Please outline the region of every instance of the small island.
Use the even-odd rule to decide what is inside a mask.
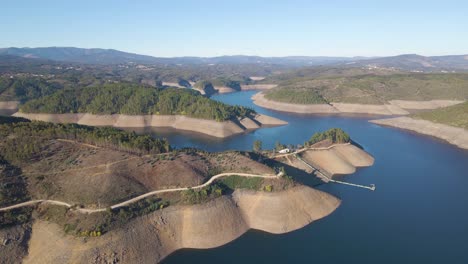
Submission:
[[[134,127],[171,127],[176,129],[196,132],[222,138],[267,126],[273,126],[286,125],[284,121],[268,116],[257,114],[254,110],[239,106],[231,106],[207,98],[192,90],[186,89],[168,88],[164,89],[130,84],[108,84],[96,87],[88,87],[68,90],[64,89],[57,91],[52,94],[28,101],[19,107],[19,111],[14,116],[37,120],[61,123],[74,123],[97,126]]]
[[[167,141],[127,132],[109,127],[91,127],[75,124],[57,124],[12,117],[2,117],[0,127],[0,198],[0,237],[17,237],[8,244],[7,259],[53,263],[65,259],[70,262],[88,262],[92,259],[132,259],[140,262],[160,260],[179,248],[209,248],[222,245],[235,239],[251,228],[279,234],[298,229],[333,212],[340,204],[340,200],[334,196],[301,184],[289,173],[296,170],[294,164],[284,163],[280,159],[290,159],[282,153],[261,150],[257,143],[255,152],[231,151],[213,153],[192,149],[173,149]],[[354,166],[369,165],[373,159],[369,157],[366,164],[355,162],[363,150],[345,147],[352,145],[349,136],[340,129],[315,134],[299,152],[303,156],[319,150],[318,156],[329,157],[327,153],[320,150],[330,150]],[[147,249],[148,254],[132,254],[143,247]],[[340,173],[353,173],[349,170]],[[55,251],[45,250],[52,247]]]

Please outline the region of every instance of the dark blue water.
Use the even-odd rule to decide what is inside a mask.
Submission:
[[[191,134],[178,134],[171,132],[165,135],[176,147],[192,146],[212,151],[231,149],[251,150],[254,140],[261,139],[265,148],[273,148],[275,141],[294,144],[304,143],[314,132],[341,126],[356,141],[375,157],[375,166],[359,170],[356,174],[345,177],[347,181],[365,184],[376,183],[376,192],[335,184],[320,185],[320,189],[333,194],[342,199],[342,205],[331,215],[304,228],[287,234],[275,235],[257,231],[250,231],[237,240],[218,248],[206,250],[182,249],[167,258],[164,263],[330,263],[468,263],[468,152],[432,138],[367,123],[367,118],[294,115],[270,111],[254,106],[250,99],[254,92],[242,92],[212,97],[226,103],[250,106],[259,112],[288,121],[289,125],[281,127],[263,129],[224,140],[216,140]]]

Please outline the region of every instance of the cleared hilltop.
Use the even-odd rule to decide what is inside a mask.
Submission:
[[[468,149],[468,102],[455,105],[412,115],[408,117],[402,117],[376,120],[372,120],[373,123],[410,130],[419,133],[439,138],[444,140],[461,148]]]
[[[255,103],[263,107],[283,111],[306,113],[361,113],[391,115],[404,115],[415,109],[431,109],[460,103],[468,99],[468,74],[433,74],[400,73],[394,74],[339,76],[330,76],[311,78],[298,78],[282,82],[275,88],[258,94],[253,97]]]
[[[7,243],[0,248],[0,252],[5,261],[23,261],[27,263],[45,262],[50,263],[128,260],[143,262],[158,261],[179,248],[206,248],[220,246],[233,240],[252,228],[274,233],[283,233],[298,229],[333,212],[340,205],[340,200],[326,193],[302,185],[286,174],[295,169],[259,153],[230,151],[218,153],[210,153],[193,149],[172,150],[168,142],[115,129],[90,127],[73,124],[58,124],[32,121],[4,116],[0,120],[0,208],[38,199],[50,202],[41,202],[0,212],[0,237]],[[131,203],[114,209],[109,207],[152,190],[175,190],[142,198]],[[331,138],[338,142],[350,139],[336,132],[325,132],[323,137],[313,136],[321,145]],[[221,173],[228,174],[203,187],[198,187]],[[141,248],[147,249],[145,254],[141,254]]]
[[[202,133],[218,137],[226,137],[263,126],[283,125],[287,123],[277,119],[257,114],[251,109],[239,106],[231,106],[207,98],[194,91],[183,89],[171,88],[161,89],[130,84],[109,84],[101,86],[59,90],[50,95],[31,100],[20,106],[19,112],[14,115],[30,119],[55,122],[72,123],[99,126],[134,127],[170,127]]]

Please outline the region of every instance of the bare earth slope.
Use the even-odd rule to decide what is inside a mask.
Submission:
[[[308,150],[302,153],[303,158],[308,162],[311,163],[328,172],[332,175],[341,174],[351,174],[355,172],[357,167],[364,167],[371,166],[374,162],[374,158],[363,150],[351,144],[344,144],[342,145],[336,145],[332,148],[320,150]]]
[[[466,129],[454,127],[425,120],[415,119],[408,117],[399,117],[395,118],[383,119],[369,121],[376,124],[400,128],[435,137],[442,139],[452,144],[464,149],[468,149],[468,132]]]
[[[143,156],[105,148],[98,148],[65,140],[51,140],[44,147],[48,150],[43,152],[43,158],[29,160],[21,165],[27,188],[32,200],[41,199],[57,200],[72,204],[82,204],[88,208],[105,207],[141,194],[155,190],[195,186],[207,181],[214,171],[221,170],[225,172],[268,174],[275,174],[272,169],[237,152],[210,153],[200,152],[183,152],[176,154],[169,153]]]
[[[118,115],[120,114],[108,115],[78,114],[40,114],[16,112],[13,116],[22,117],[32,120],[37,120],[58,123],[76,123],[84,125],[97,126],[132,127],[144,128],[145,127],[171,127],[177,129],[201,133],[221,138],[228,137],[233,135],[242,133],[249,128],[241,126],[235,122],[231,121],[218,122],[213,120],[200,119],[177,115]],[[280,126],[288,123],[273,117],[258,115],[250,119],[250,121],[258,123],[258,128],[262,126]]]
[[[0,104],[0,109],[4,109],[13,110],[18,109],[18,107],[19,101],[1,101]]]
[[[407,115],[410,113],[406,110],[436,109],[461,103],[464,101],[456,100],[444,100],[416,101],[393,100],[386,104],[362,104],[340,103],[320,104],[296,104],[280,102],[266,99],[263,93],[261,92],[252,96],[252,100],[257,105],[269,109],[287,112],[309,114],[335,114],[348,113],[363,114],[386,115]]]
[[[303,186],[298,186],[285,191],[272,193],[237,190],[230,196],[224,196],[203,204],[191,206],[173,206],[139,218],[131,222],[122,229],[111,232],[100,237],[86,240],[70,236],[66,236],[58,225],[36,220],[33,226],[32,235],[29,245],[29,253],[23,263],[114,263],[118,261],[122,263],[153,263],[158,262],[174,251],[181,248],[209,248],[222,245],[237,238],[251,228],[262,230],[273,233],[283,233],[295,230],[302,227],[331,213],[339,206],[340,202],[337,198],[323,192]]]

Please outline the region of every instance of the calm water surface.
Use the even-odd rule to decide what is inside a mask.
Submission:
[[[271,111],[253,105],[250,98],[255,92],[241,92],[216,96],[212,98],[231,104],[238,104],[252,107],[258,112],[277,117],[289,122],[287,126],[263,129],[223,140],[218,140],[190,133],[175,133],[171,130],[159,131],[176,147],[191,146],[212,151],[220,151],[229,149],[250,150],[254,140],[262,139],[264,148],[272,148],[275,142],[298,144],[303,143],[315,132],[334,127],[343,128],[376,159],[374,166],[358,170],[355,174],[345,177],[346,181],[365,184],[375,183],[377,187],[376,192],[335,184],[322,185],[317,187],[342,199],[342,204],[334,213],[297,231],[280,235],[274,235],[258,231],[250,231],[237,240],[215,249],[204,250],[182,249],[167,258],[163,263],[356,263],[468,263],[468,151],[462,150],[432,138],[390,128],[381,127],[367,122],[368,118],[295,115]]]

